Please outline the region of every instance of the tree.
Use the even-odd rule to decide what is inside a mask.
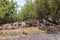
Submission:
[[[24,7],[22,7],[22,10],[20,12],[20,19],[22,20],[26,20],[35,19],[39,16],[37,14],[34,10],[34,8],[32,0],[26,0],[26,5],[25,3]]]
[[[34,19],[41,19],[39,18],[43,19],[41,18],[47,18],[52,17],[52,20],[55,21],[59,20],[60,18],[60,0],[37,0],[31,1],[33,0],[27,0],[26,4],[23,6],[21,11],[20,12],[21,19],[26,20],[30,18],[31,20],[31,18]],[[27,17],[27,15],[28,15],[28,16]]]
[[[16,2],[12,1],[14,0],[9,1],[11,0],[0,0],[0,23],[3,22],[1,23],[5,22],[9,22],[10,21],[11,22],[13,18],[11,17],[14,16],[17,12],[16,7],[17,9],[17,6]],[[11,15],[12,15],[12,16],[11,16]]]
[[[60,16],[59,10],[60,12],[60,1],[58,0],[48,0],[48,4],[50,9],[50,16],[52,17],[53,21],[55,20],[56,22],[59,18],[60,20],[60,18],[59,14]]]

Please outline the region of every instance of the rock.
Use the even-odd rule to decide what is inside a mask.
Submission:
[[[18,26],[19,23],[18,22],[14,22],[13,25],[13,29],[15,29],[19,28],[19,24]]]
[[[18,23],[20,22],[15,22],[13,23],[2,24],[0,28],[1,29],[5,30],[16,29],[20,27],[22,25]]]
[[[18,26],[18,22],[14,22],[13,25],[14,26]]]
[[[10,24],[3,24],[2,27],[3,30],[9,29],[7,30],[12,29],[12,25]]]
[[[22,25],[20,26],[25,27],[27,26],[26,22],[22,22]]]
[[[2,27],[0,25],[0,30],[2,30]]]
[[[23,24],[20,22],[19,21],[18,26],[21,26]]]
[[[22,23],[22,27],[29,27],[34,26],[32,27],[42,26],[40,24],[41,20],[31,20],[27,21],[23,21]]]

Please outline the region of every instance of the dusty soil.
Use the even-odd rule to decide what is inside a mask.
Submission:
[[[5,38],[3,39],[8,38],[12,38],[13,36],[13,38],[16,37],[22,36],[25,35],[32,35],[39,34],[46,33],[46,31],[38,29],[38,27],[28,27],[26,28],[22,28],[11,30],[0,30],[1,31],[2,31],[0,34],[0,39]]]
[[[57,34],[54,33],[50,34],[47,33],[46,30],[39,29],[38,27],[25,27],[27,28],[22,28],[11,30],[0,30],[0,40],[60,40],[59,37],[60,39],[60,32]],[[57,29],[59,28],[60,29],[59,27],[60,27],[60,26],[57,28],[52,26],[51,25],[48,29],[55,31],[59,30]],[[44,27],[44,29],[45,29],[45,28]],[[50,31],[49,30],[49,32],[50,32]]]
[[[27,35],[20,37],[11,38],[1,39],[0,40],[60,40],[60,34],[38,34],[34,35]]]

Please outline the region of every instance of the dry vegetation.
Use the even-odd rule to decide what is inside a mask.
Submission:
[[[5,38],[3,39],[8,38],[12,38],[19,37],[27,35],[31,35],[40,34],[46,34],[48,31],[48,33],[51,32],[58,32],[60,28],[59,29],[60,25],[56,26],[50,26],[47,28],[46,29],[46,30],[42,28],[36,27],[26,27],[17,29],[11,30],[0,30],[0,39],[2,39]]]
[[[46,32],[37,28],[39,27],[29,27],[27,28],[23,28],[12,30],[0,30],[0,37],[6,37],[15,36],[13,37],[17,36],[28,35],[37,34],[44,33]]]
[[[15,22],[15,24],[14,22],[12,26],[9,22],[9,24],[5,24],[1,25],[2,29],[1,31],[0,29],[0,38],[5,37],[16,37],[25,35],[29,35],[42,34],[42,33],[45,34],[51,32],[53,33],[54,31],[54,33],[60,31],[60,25],[50,26],[44,26],[44,24],[40,25],[41,26],[36,26],[26,27],[22,27],[18,25],[18,22]],[[12,29],[13,28],[15,29]]]

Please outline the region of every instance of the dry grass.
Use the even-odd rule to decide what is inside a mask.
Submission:
[[[46,29],[45,31],[41,29],[40,29],[37,27],[25,27],[27,28],[22,28],[11,30],[0,30],[0,39],[3,38],[7,38],[18,37],[26,35],[31,35],[43,33],[46,33]],[[49,29],[55,31],[59,29],[52,26],[50,26]],[[59,27],[60,27],[60,26],[59,25]]]
[[[35,34],[44,33],[46,31],[41,30],[36,27],[29,27],[31,28],[27,27],[29,28],[23,28],[12,30],[0,30],[0,38],[3,37],[12,37],[15,36],[13,37],[18,36],[26,35]]]

